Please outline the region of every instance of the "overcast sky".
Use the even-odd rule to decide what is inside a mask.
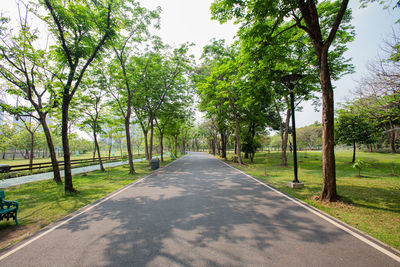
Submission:
[[[221,25],[219,22],[211,20],[211,16],[209,8],[213,0],[140,0],[141,4],[146,7],[153,9],[158,6],[162,7],[161,20],[161,31],[154,33],[161,36],[164,42],[173,45],[178,45],[185,42],[191,42],[196,45],[191,51],[198,59],[201,54],[203,46],[209,43],[212,38],[221,39],[225,39],[231,43],[239,26],[229,23]],[[336,87],[335,92],[335,103],[344,102],[346,98],[350,96],[350,92],[357,86],[356,82],[362,74],[366,74],[366,64],[370,61],[376,58],[384,39],[389,39],[394,29],[396,20],[400,18],[400,13],[398,9],[394,10],[384,10],[376,4],[370,4],[368,8],[358,9],[359,1],[353,0],[349,4],[353,11],[354,18],[352,23],[355,27],[356,37],[355,41],[349,44],[349,50],[345,55],[352,58],[355,69],[355,73],[344,77],[339,81],[334,83]],[[303,111],[296,114],[297,127],[308,125],[317,120],[321,122],[321,114],[314,111],[312,107],[306,103]],[[14,0],[1,0],[1,4],[0,10],[10,16],[15,15],[15,4]]]

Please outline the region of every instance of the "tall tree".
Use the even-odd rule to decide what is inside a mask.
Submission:
[[[83,93],[79,93],[77,98],[78,106],[77,110],[81,115],[81,127],[84,128],[89,127],[93,135],[94,142],[95,148],[95,152],[97,151],[100,167],[100,171],[105,171],[102,160],[101,153],[98,140],[98,136],[101,132],[102,126],[105,123],[104,118],[104,111],[106,104],[106,91],[104,87],[104,83],[102,80],[101,72],[98,72],[98,69],[95,69],[90,72],[92,78],[84,80],[83,87],[85,89]]]
[[[212,6],[213,17],[222,23],[235,17],[238,23],[242,23],[242,28],[253,27],[254,33],[261,32],[264,36],[267,31],[266,46],[269,40],[274,38],[290,28],[297,27],[305,31],[310,39],[316,55],[322,93],[323,149],[322,153],[323,167],[323,185],[320,198],[325,201],[337,201],[336,180],[334,146],[334,110],[333,89],[331,81],[331,73],[329,61],[329,50],[332,44],[336,44],[352,40],[352,35],[346,34],[346,31],[341,31],[340,38],[336,38],[340,26],[343,30],[350,29],[346,23],[351,19],[350,14],[347,10],[348,0],[338,1],[333,2],[325,1],[318,3],[313,0],[298,0],[289,2],[280,0],[267,1],[263,0],[250,1],[228,0],[216,0]],[[287,22],[287,18],[292,18],[292,23],[288,28],[282,29],[277,26]],[[345,24],[341,24],[344,20]]]
[[[42,126],[46,139],[52,165],[54,181],[58,183],[62,183],[57,158],[51,133],[47,122],[49,113],[58,105],[54,88],[55,74],[50,69],[51,58],[46,48],[40,48],[39,39],[40,36],[38,30],[33,28],[28,22],[28,6],[18,2],[19,15],[18,26],[18,33],[15,34],[8,18],[1,17],[0,36],[1,40],[0,49],[0,75],[12,86],[8,86],[7,93],[20,97],[26,100],[22,106],[2,105],[3,108],[10,113],[21,116],[28,114],[32,114],[32,110],[36,111],[38,120]]]
[[[129,165],[131,174],[135,173],[133,161],[133,156],[131,148],[131,138],[130,129],[132,110],[132,101],[137,89],[133,85],[133,75],[140,73],[141,80],[143,79],[146,72],[147,67],[138,70],[135,65],[132,53],[135,47],[133,46],[143,41],[146,36],[148,36],[148,27],[152,22],[154,20],[159,18],[160,9],[153,11],[149,11],[133,1],[127,1],[127,3],[123,4],[124,16],[121,21],[125,29],[118,35],[113,47],[116,60],[120,68],[120,72],[118,74],[123,82],[123,87],[116,87],[120,90],[118,98],[115,93],[113,95],[118,103],[121,113],[124,118],[126,137]],[[157,24],[154,25],[158,28]]]
[[[137,61],[138,65],[144,65],[146,61],[147,72],[144,79],[135,79],[138,81],[136,85],[138,89],[134,99],[134,107],[136,115],[139,119],[141,125],[145,136],[146,149],[148,155],[148,159],[152,159],[153,147],[154,125],[157,113],[164,105],[176,102],[178,106],[182,102],[186,102],[189,89],[187,77],[190,69],[191,57],[187,55],[189,46],[188,44],[184,44],[172,50],[168,46],[164,46],[159,40],[152,51],[144,56],[148,59]],[[147,132],[150,131],[149,144],[147,146]]]
[[[65,193],[77,192],[73,186],[71,168],[71,159],[68,135],[69,119],[69,111],[70,105],[89,66],[96,57],[111,41],[119,30],[120,25],[118,21],[125,15],[120,13],[121,6],[119,1],[109,0],[96,0],[87,1],[81,0],[65,2],[54,0],[40,0],[36,13],[48,24],[49,29],[56,39],[56,44],[53,48],[53,54],[58,63],[58,70],[57,75],[59,82],[57,95],[60,96],[62,120],[62,139],[64,159],[65,185]],[[41,6],[46,10],[45,14],[41,14]]]
[[[374,142],[374,137],[375,125],[366,117],[356,113],[351,107],[347,105],[344,108],[337,111],[338,115],[336,122],[336,126],[335,130],[336,134],[336,142],[354,146],[353,147],[353,152],[352,163],[355,163],[356,155],[356,144],[368,144]]]

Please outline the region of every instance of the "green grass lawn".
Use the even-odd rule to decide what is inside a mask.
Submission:
[[[15,200],[19,201],[18,219],[20,225],[16,226],[14,221],[0,221],[0,249],[5,247],[37,231],[47,225],[65,216],[118,189],[151,172],[148,162],[135,163],[136,175],[129,175],[129,165],[112,168],[107,168],[105,173],[98,171],[87,173],[87,176],[81,175],[74,175],[73,180],[74,188],[78,190],[78,194],[64,195],[64,186],[55,184],[52,180],[48,180],[15,186],[5,189],[4,188],[6,200]],[[163,166],[172,161],[168,157],[165,162],[160,164]]]
[[[253,165],[245,160],[246,165],[240,168],[236,163],[231,164],[286,193],[295,197],[339,219],[360,230],[365,232],[391,246],[400,250],[400,155],[361,152],[357,153],[357,158],[367,162],[368,166],[361,171],[361,177],[357,177],[358,171],[351,166],[352,151],[336,151],[337,190],[341,200],[335,203],[323,203],[313,198],[319,195],[322,187],[322,173],[321,152],[298,152],[299,180],[305,184],[305,189],[291,189],[286,184],[293,180],[292,154],[288,152],[289,167],[285,168],[280,166],[280,152],[257,152]],[[230,154],[228,160],[234,155]]]

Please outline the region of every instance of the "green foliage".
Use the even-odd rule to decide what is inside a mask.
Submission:
[[[299,147],[299,148],[311,150],[322,146],[322,126],[320,123],[316,122],[314,124],[296,129],[296,133],[297,143]]]
[[[252,161],[253,161],[255,153],[256,153],[261,146],[261,144],[258,139],[259,138],[255,138],[250,134],[252,133],[246,132],[242,138],[241,149],[244,153],[248,153],[249,154]]]
[[[349,145],[353,145],[354,143],[365,144],[373,143],[375,141],[374,137],[374,133],[375,127],[374,123],[359,114],[356,113],[349,108],[347,109],[342,109],[337,111],[338,115],[337,117],[335,130],[336,138],[336,142],[345,144]]]
[[[5,123],[4,123],[0,125],[0,151],[5,152],[14,144],[13,140],[15,137],[16,130],[15,127],[12,127]]]
[[[367,168],[368,166],[368,165],[365,161],[361,160],[357,160],[352,166],[353,168],[358,170],[358,177],[361,177],[361,170]]]

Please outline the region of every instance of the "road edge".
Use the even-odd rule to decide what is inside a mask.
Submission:
[[[141,182],[153,175],[155,175],[162,170],[167,167],[168,167],[181,159],[187,155],[185,155],[176,159],[162,167],[130,183],[91,203],[48,225],[36,232],[31,235],[0,251],[0,262],[6,258],[11,255],[34,242],[44,236],[48,234],[75,218],[81,215],[112,198]]]
[[[372,247],[396,261],[400,263],[400,251],[390,246],[375,238],[360,230],[355,228],[340,220],[310,205],[301,200],[294,197],[285,193],[270,185],[235,167],[218,158],[213,157],[229,167],[239,172],[261,185],[288,199],[293,202],[335,226],[356,238]]]

